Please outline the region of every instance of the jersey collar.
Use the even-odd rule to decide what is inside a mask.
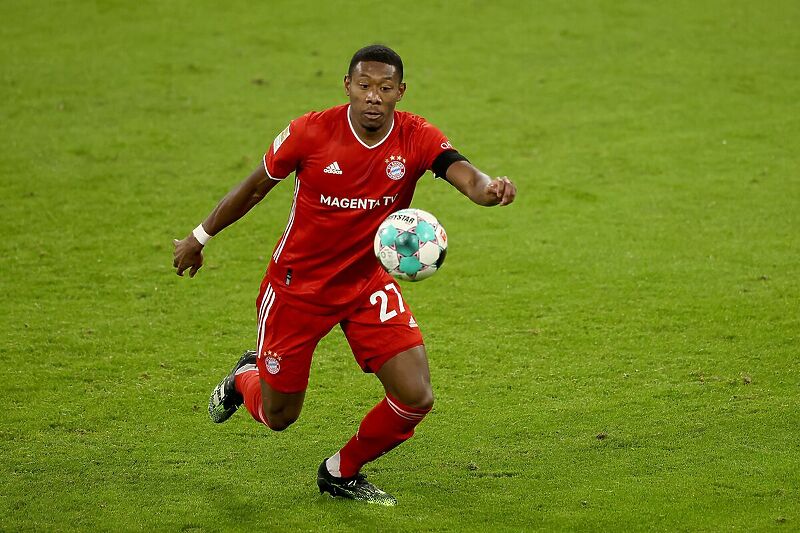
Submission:
[[[358,135],[355,130],[352,123],[349,112],[351,107],[352,106],[348,105],[346,112],[348,123],[351,131],[354,136],[359,143],[366,148],[371,150],[379,146],[389,137],[393,130],[395,119],[394,112],[392,118],[392,123],[389,130],[385,136],[377,143],[371,146],[364,143],[362,139]]]

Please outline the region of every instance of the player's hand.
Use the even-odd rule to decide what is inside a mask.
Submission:
[[[202,266],[203,262],[202,251],[203,247],[191,233],[187,237],[182,240],[173,239],[174,251],[174,257],[173,266],[177,269],[176,274],[182,277],[185,270],[189,269],[189,276],[193,277]]]
[[[504,206],[513,202],[516,195],[516,187],[511,180],[504,176],[493,179],[486,187],[486,193],[491,197],[496,198],[496,205]]]

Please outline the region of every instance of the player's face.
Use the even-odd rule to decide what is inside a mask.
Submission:
[[[389,127],[396,103],[402,99],[406,86],[401,82],[396,67],[384,63],[373,61],[360,62],[354,67],[352,76],[346,76],[344,80],[345,89],[351,103],[351,120],[367,132],[381,132]]]

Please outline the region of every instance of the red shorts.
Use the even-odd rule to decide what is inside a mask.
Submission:
[[[258,316],[257,361],[260,377],[278,392],[287,393],[301,392],[307,388],[313,352],[321,339],[338,323],[344,332],[356,360],[364,372],[377,372],[385,362],[401,352],[424,343],[415,319],[402,298],[398,284],[387,274],[376,278],[372,285],[362,293],[362,300],[343,312],[327,316],[311,314],[300,310],[283,301],[272,288],[267,278],[263,280],[257,303]]]

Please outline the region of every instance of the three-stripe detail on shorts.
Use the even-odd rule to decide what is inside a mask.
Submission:
[[[257,354],[259,358],[262,353],[263,345],[266,332],[266,321],[276,296],[270,284],[268,284],[266,288],[259,308],[257,334]]]

